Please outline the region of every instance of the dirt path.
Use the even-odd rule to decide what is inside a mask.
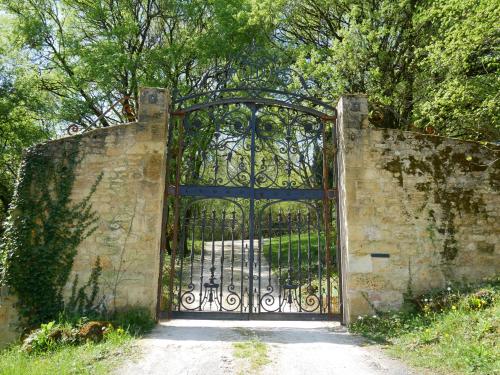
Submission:
[[[360,375],[377,374],[415,374],[399,362],[386,358],[378,349],[363,346],[363,339],[349,335],[338,323],[322,322],[223,321],[176,320],[162,323],[147,337],[141,340],[138,348],[141,354],[118,369],[115,374],[205,375],[210,374],[273,374],[299,375],[306,374],[324,375],[346,374]],[[255,367],[255,358],[237,358],[234,343],[249,342],[250,348],[249,352],[252,357],[251,343],[262,342],[269,360],[267,364]]]

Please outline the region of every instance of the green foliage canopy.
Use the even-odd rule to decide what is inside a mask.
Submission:
[[[277,33],[277,40],[296,52],[298,66],[316,85],[317,95],[331,101],[345,93],[363,92],[368,94],[372,109],[372,122],[380,126],[415,130],[419,128],[431,130],[443,135],[461,138],[488,141],[498,141],[500,137],[500,112],[498,108],[500,50],[500,35],[497,24],[500,17],[500,9],[496,0],[443,0],[435,1],[395,0],[370,1],[364,0],[289,0],[284,10]]]

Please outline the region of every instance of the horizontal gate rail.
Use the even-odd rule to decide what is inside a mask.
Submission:
[[[225,198],[229,197],[234,198],[249,198],[253,188],[247,187],[236,187],[212,186],[182,185],[179,190],[181,196],[194,196],[212,198]],[[269,199],[290,200],[290,201],[303,199],[308,200],[318,200],[323,198],[324,191],[321,189],[300,189],[256,188],[253,191],[253,196],[257,199]]]
[[[246,314],[227,312],[199,312],[177,311],[173,311],[170,316],[172,319],[189,319],[212,320],[260,320],[279,321],[277,320],[315,321],[340,320],[340,314],[332,314],[329,318],[328,314],[304,313],[282,312],[283,313],[274,312],[244,313]],[[162,313],[159,317],[163,319],[167,317],[167,313]]]

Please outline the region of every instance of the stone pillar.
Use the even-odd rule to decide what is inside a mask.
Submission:
[[[353,305],[354,301],[350,292],[349,275],[350,271],[349,262],[350,251],[349,234],[349,209],[351,200],[356,199],[353,193],[356,190],[348,184],[354,182],[346,177],[349,172],[346,166],[352,167],[350,152],[355,152],[355,148],[353,149],[352,144],[362,129],[368,125],[368,102],[365,95],[354,94],[341,97],[337,105],[337,126],[338,148],[337,156],[338,162],[339,215],[338,215],[340,234],[340,258],[342,278],[341,282],[342,288],[342,307],[343,315],[342,319],[344,324],[349,324],[351,317],[355,314],[356,307]]]
[[[138,116],[139,122],[156,123],[161,122],[165,124],[168,118],[168,112],[170,101],[170,97],[169,93],[166,89],[156,88],[140,88],[140,94]]]

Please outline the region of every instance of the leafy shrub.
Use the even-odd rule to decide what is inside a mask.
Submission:
[[[40,328],[34,331],[28,336],[26,338],[23,343],[22,349],[27,352],[37,354],[55,350],[59,345],[78,344],[78,329],[66,324],[59,324],[54,321],[52,321],[46,324],[42,324]]]
[[[127,331],[134,336],[138,336],[148,332],[152,330],[156,324],[155,320],[151,317],[151,313],[148,309],[139,307],[131,308],[125,310],[117,311],[110,319],[115,326],[121,327]]]
[[[442,312],[449,310],[455,310],[459,308],[465,309],[478,310],[486,308],[492,305],[494,301],[494,297],[500,289],[500,279],[488,280],[480,284],[455,284],[450,283],[446,289],[434,289],[412,300],[417,307],[417,312],[421,313]]]
[[[472,294],[467,296],[462,303],[462,307],[465,309],[475,310],[479,310],[487,308],[492,306],[495,300],[495,291],[492,289],[482,289]]]
[[[442,290],[434,290],[412,299],[413,309],[406,308],[398,312],[378,312],[374,315],[361,317],[350,325],[350,330],[378,342],[389,344],[388,350],[397,356],[417,366],[442,369],[444,373],[494,374],[500,367],[500,358],[498,354],[498,334],[500,327],[498,319],[500,308],[498,301],[500,294],[500,283],[497,279],[477,285],[450,285]]]
[[[60,314],[58,322],[54,321],[41,325],[38,329],[34,330],[25,338],[21,349],[26,352],[32,354],[40,354],[56,350],[62,346],[69,345],[79,345],[90,341],[96,343],[110,339],[119,339],[126,334],[135,336],[139,336],[151,330],[154,326],[155,322],[151,317],[149,310],[142,308],[132,308],[130,309],[118,312],[110,316],[98,316],[94,314],[91,318],[87,317],[78,317],[74,315]]]

